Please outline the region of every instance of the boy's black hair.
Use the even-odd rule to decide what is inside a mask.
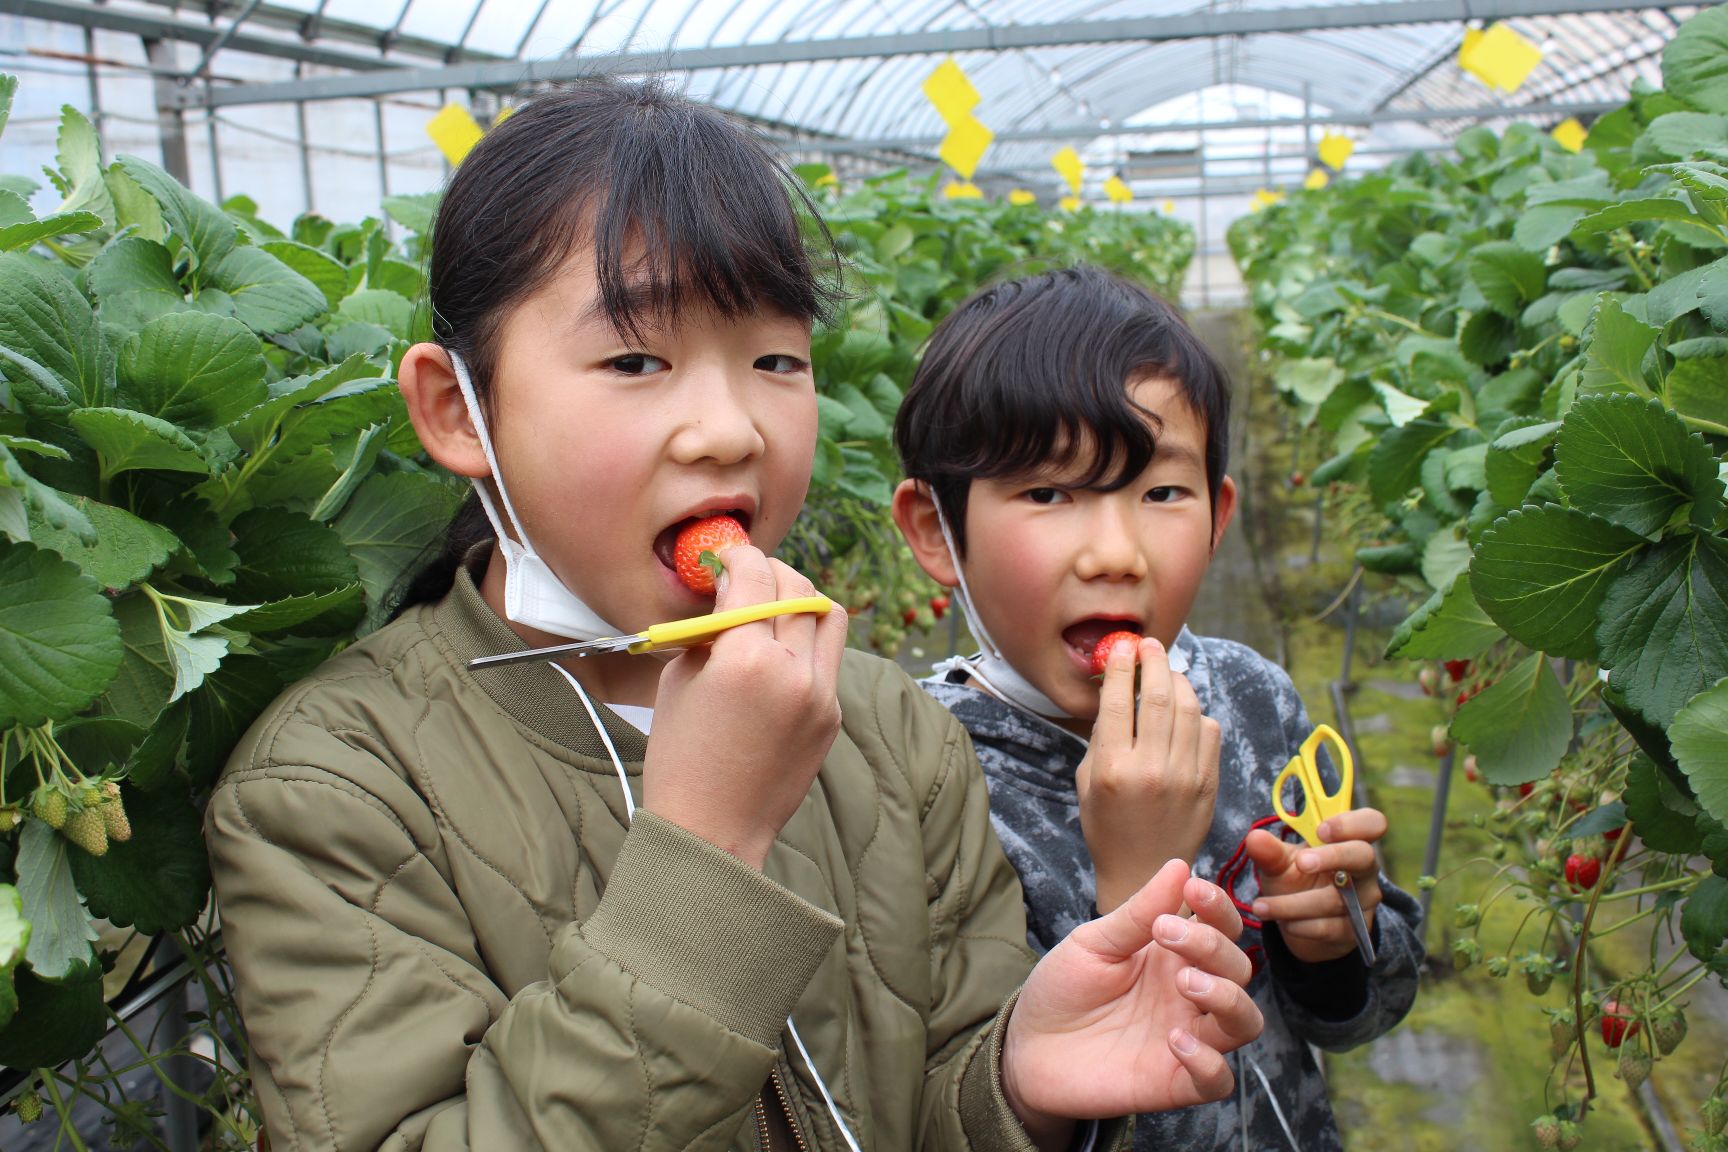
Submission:
[[[672,93],[661,82],[590,78],[535,97],[487,133],[457,168],[442,198],[429,239],[428,302],[436,341],[465,359],[480,404],[490,411],[499,331],[510,310],[557,273],[573,251],[586,244],[594,249],[601,308],[616,331],[631,340],[687,307],[707,306],[729,319],[768,310],[811,322],[828,319],[840,294],[840,259],[833,241],[801,186],[752,131],[717,110]],[[443,596],[465,551],[492,534],[475,493],[471,493],[446,533],[442,553],[408,583],[396,610]]]
[[[1127,384],[1148,377],[1170,378],[1205,424],[1208,490],[1214,510],[1228,460],[1229,384],[1226,372],[1173,306],[1141,287],[1096,267],[1082,265],[992,285],[964,302],[935,328],[896,418],[893,438],[906,476],[929,483],[963,555],[965,514],[972,479],[1021,477],[1051,467],[1066,469],[1090,457],[1090,465],[1073,482],[1080,487],[1114,491],[1138,476],[1155,455],[1157,417],[1129,399]]]

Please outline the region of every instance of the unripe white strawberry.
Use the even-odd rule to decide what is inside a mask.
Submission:
[[[71,814],[60,831],[68,840],[93,856],[104,856],[108,850],[108,838],[103,818],[95,808],[85,808]]]

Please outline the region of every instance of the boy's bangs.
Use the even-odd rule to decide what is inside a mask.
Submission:
[[[679,115],[676,110],[657,116],[651,130],[637,130],[611,150],[608,185],[597,191],[588,211],[602,306],[614,329],[632,337],[691,308],[707,307],[728,320],[767,311],[809,322],[827,319],[838,293],[838,253],[808,200],[766,150],[740,128],[708,118]],[[834,267],[819,274],[806,243],[799,208],[811,219],[823,262]]]
[[[956,472],[980,478],[1040,482],[1068,488],[1114,491],[1130,483],[1145,470],[1155,453],[1158,416],[1134,404],[1119,385],[1111,389],[1040,387],[1035,383],[1029,388],[995,392],[991,398],[1002,402],[980,406],[975,426],[981,434],[971,443],[971,460],[959,465]]]

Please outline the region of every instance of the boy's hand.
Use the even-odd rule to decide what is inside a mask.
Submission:
[[[1134,696],[1136,652],[1126,641],[1118,642],[1107,661],[1092,740],[1076,774],[1082,829],[1096,871],[1098,911],[1108,913],[1133,895],[1167,861],[1176,857],[1192,864],[1212,822],[1217,789],[1221,731],[1217,721],[1204,716],[1188,679],[1170,670],[1167,653],[1157,639],[1145,638],[1139,644],[1140,696],[1137,717]]]
[[[1004,1093],[1030,1135],[1044,1148],[1061,1139],[1070,1120],[1112,1117],[1181,1107],[1226,1097],[1235,1083],[1223,1055],[1260,1035],[1263,1016],[1245,989],[1251,974],[1250,962],[1234,941],[1243,926],[1235,909],[1219,887],[1189,875],[1187,865],[1173,859],[1116,911],[1078,927],[1040,961],[1027,980],[1008,1023],[1001,1070]],[[1184,901],[1195,911],[1192,917],[1174,915]]]
[[[803,800],[839,730],[838,672],[847,634],[846,612],[838,605],[826,615],[790,614],[729,629],[707,646],[686,649],[668,663],[660,678],[644,767],[643,806],[760,868],[776,835]],[[752,546],[739,545],[721,553],[726,575],[716,602],[716,611],[815,593],[810,580]]]
[[[1373,808],[1354,809],[1320,823],[1317,833],[1325,843],[1320,849],[1286,842],[1262,829],[1251,832],[1245,844],[1257,870],[1262,894],[1251,905],[1255,917],[1278,923],[1285,943],[1295,958],[1312,964],[1340,958],[1356,950],[1356,941],[1341,893],[1333,881],[1335,871],[1349,872],[1370,930],[1382,896],[1374,844],[1387,832],[1388,822],[1384,814]]]

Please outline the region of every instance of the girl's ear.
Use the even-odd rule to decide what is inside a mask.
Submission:
[[[451,472],[471,478],[488,476],[490,471],[480,439],[470,418],[448,354],[437,343],[414,344],[404,355],[399,370],[399,383],[411,420],[422,445],[432,458]]]
[[[953,560],[942,534],[934,499],[928,486],[918,481],[909,479],[901,481],[893,494],[892,515],[918,564],[931,579],[944,587],[954,587],[959,583]]]
[[[1222,478],[1216,498],[1213,515],[1212,548],[1215,552],[1233,516],[1237,502],[1237,491],[1233,480],[1227,475]]]

